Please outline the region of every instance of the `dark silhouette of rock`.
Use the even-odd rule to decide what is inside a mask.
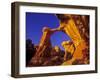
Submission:
[[[34,56],[36,52],[36,50],[34,47],[34,43],[33,45],[32,40],[28,39],[26,41],[26,66],[27,66],[33,55]]]

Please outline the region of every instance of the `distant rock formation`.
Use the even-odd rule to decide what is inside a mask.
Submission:
[[[64,61],[66,61],[72,59],[73,55],[75,51],[75,47],[72,41],[68,40],[70,41],[64,41],[62,42],[62,46],[63,46],[65,50]]]

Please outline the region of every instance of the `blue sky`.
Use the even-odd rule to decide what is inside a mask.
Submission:
[[[52,29],[55,28],[59,27],[59,21],[55,15],[56,14],[42,13],[36,13],[26,12],[26,39],[31,39],[34,44],[37,45],[39,44],[40,39],[42,35],[42,28],[46,26]],[[63,49],[61,45],[61,42],[66,40],[70,40],[70,38],[64,33],[60,31],[61,32],[56,32],[52,35],[50,39],[51,39],[51,42],[53,46],[58,46],[62,49]]]

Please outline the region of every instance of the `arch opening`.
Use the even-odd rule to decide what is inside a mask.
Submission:
[[[57,31],[59,32],[55,32],[54,35],[53,33],[50,39],[52,44],[52,47],[58,46],[61,50],[65,50],[64,49],[61,44],[63,41],[67,41],[72,39],[67,35],[61,31]]]

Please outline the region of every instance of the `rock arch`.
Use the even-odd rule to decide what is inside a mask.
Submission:
[[[61,31],[68,35],[72,40],[71,42],[73,42],[71,44],[69,43],[66,45],[67,44],[62,44],[66,46],[64,47],[66,51],[67,49],[68,51],[68,47],[65,47],[68,45],[72,45],[73,44],[75,48],[74,47],[75,50],[73,56],[74,57],[64,63],[65,64],[69,64],[67,65],[72,64],[73,61],[77,59],[78,59],[82,60],[84,57],[83,50],[87,49],[88,46],[87,45],[84,36],[83,38],[79,30],[79,29],[76,24],[74,20],[73,21],[73,16],[71,15],[64,14],[66,15],[62,14],[64,15],[60,14],[59,14],[55,16],[59,17],[58,18],[60,22],[60,26],[59,27],[55,29],[51,29],[47,27],[44,27],[43,30],[43,34],[40,41],[39,46],[35,55],[32,59],[31,62],[35,59],[34,58],[36,59],[37,57],[39,59],[41,56],[42,58],[43,52],[44,51],[48,48],[46,47],[50,47],[50,45],[52,45],[50,40],[50,36],[52,36],[52,34],[53,34],[57,31]],[[85,28],[87,25],[87,23],[85,23],[85,17],[82,16],[81,19],[82,23],[83,22]],[[79,15],[78,17],[80,17]]]

